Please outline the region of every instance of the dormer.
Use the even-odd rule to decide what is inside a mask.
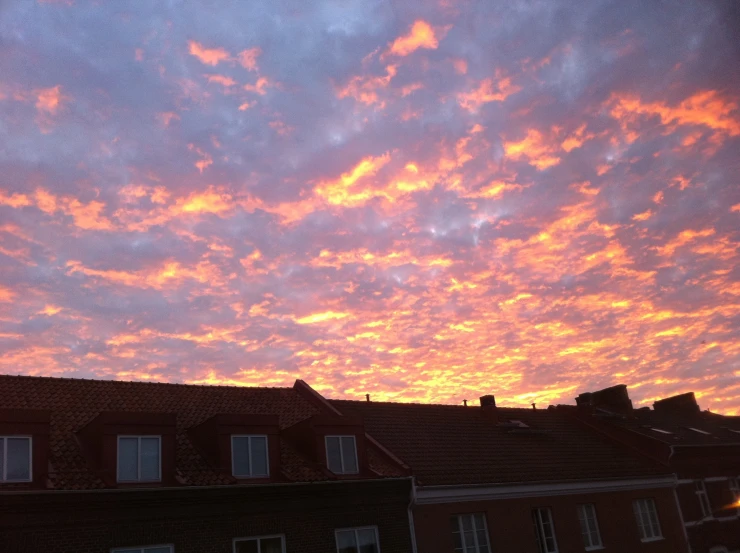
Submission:
[[[109,487],[153,487],[178,485],[175,477],[176,415],[171,413],[109,412],[102,412],[77,433],[87,459],[96,473]]]
[[[370,471],[367,457],[364,426],[362,420],[357,418],[325,414],[320,414],[303,421],[284,431],[285,435],[307,456],[338,478],[351,478],[364,477],[370,475]]]
[[[30,488],[45,488],[48,475],[50,415],[48,411],[28,409],[0,409],[0,489],[8,486]]]
[[[217,414],[187,431],[194,443],[214,467],[224,474],[231,476],[241,483],[251,483],[280,480],[280,454],[279,417],[274,415],[236,414]]]

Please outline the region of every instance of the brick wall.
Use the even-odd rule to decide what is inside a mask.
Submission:
[[[677,491],[685,521],[689,523],[687,530],[693,553],[704,553],[709,551],[713,546],[724,545],[731,551],[735,549],[740,549],[740,517],[738,517],[738,509],[730,507],[733,500],[727,480],[713,481],[709,480],[705,485],[712,510],[712,518],[703,519],[701,510],[693,481],[679,484]]]
[[[0,552],[8,553],[104,553],[115,547],[166,544],[174,544],[176,553],[231,553],[233,538],[284,533],[288,553],[327,553],[336,551],[334,530],[339,528],[374,525],[378,527],[381,551],[385,553],[408,553],[411,549],[407,512],[410,490],[410,480],[385,481],[206,489],[82,492],[57,492],[33,494],[0,495]]]
[[[485,513],[492,550],[496,552],[536,553],[537,549],[531,514],[531,510],[536,507],[551,507],[559,551],[564,552],[584,551],[577,511],[577,504],[591,503],[595,505],[605,553],[683,553],[687,551],[681,522],[678,514],[672,488],[651,490],[615,492],[580,495],[568,495],[540,498],[528,498],[427,505],[421,505],[415,510],[414,519],[419,553],[449,553],[453,552],[452,539],[449,519],[451,515],[478,512]],[[641,543],[632,508],[632,499],[651,497],[655,500],[664,540]]]

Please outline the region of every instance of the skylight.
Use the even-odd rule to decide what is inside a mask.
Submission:
[[[689,429],[695,432],[706,435],[711,435],[711,433],[703,430],[691,427],[688,427]]]
[[[672,432],[654,427],[650,427],[650,430],[660,433],[664,434],[668,434],[669,435],[674,433]]]

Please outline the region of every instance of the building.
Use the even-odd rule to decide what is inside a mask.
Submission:
[[[85,380],[0,375],[0,552],[5,553],[312,553],[336,551],[340,553],[407,553],[413,549],[408,516],[413,484],[407,468],[366,435],[362,420],[326,410],[323,399],[299,380],[293,388],[246,388]]]
[[[608,553],[683,553],[688,549],[675,497],[676,480],[670,469],[643,455],[621,446],[561,410],[497,408],[494,396],[482,396],[480,406],[429,405],[337,400],[327,402],[340,414],[363,419],[367,432],[408,466],[416,479],[413,524],[418,553],[481,553],[509,551],[519,553],[559,553],[602,550]]]
[[[740,553],[740,438],[740,417],[720,415],[701,410],[693,393],[682,394],[654,402],[652,410],[648,407],[633,409],[626,386],[621,385],[594,392],[581,394],[576,399],[577,407],[560,406],[617,443],[655,459],[677,475],[678,483],[676,493],[692,553]]]

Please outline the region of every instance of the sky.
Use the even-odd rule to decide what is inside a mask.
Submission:
[[[692,390],[704,410],[740,415],[740,10],[733,0],[642,1],[638,0],[385,1],[369,0],[186,2],[3,0],[0,4],[0,373],[230,385],[290,386],[299,377],[330,398],[456,403],[492,392],[500,405],[571,403],[580,392],[626,383],[636,406]]]

